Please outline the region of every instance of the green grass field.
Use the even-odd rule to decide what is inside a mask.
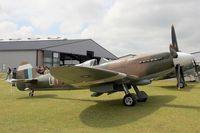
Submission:
[[[15,87],[11,88],[11,86],[1,79],[0,84],[0,132],[4,133],[9,132],[21,133],[42,132],[52,133],[59,132],[114,132],[135,132],[150,133],[171,132],[200,133],[200,84],[194,83],[189,83],[186,89],[178,91],[175,87],[175,81],[158,81],[154,82],[150,85],[139,87],[148,93],[149,97],[148,101],[145,103],[139,103],[134,107],[126,107],[122,105],[123,92],[113,94],[108,96],[104,94],[104,95],[97,98],[90,97],[91,92],[88,90],[62,91],[56,91],[36,92],[34,97],[28,97],[28,92],[24,92],[18,91]]]

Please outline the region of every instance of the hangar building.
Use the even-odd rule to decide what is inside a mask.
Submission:
[[[58,39],[36,40],[32,40],[28,39],[30,40],[18,40],[0,41],[0,68],[1,70],[5,70],[7,66],[13,67],[17,67],[22,61],[27,61],[33,65],[34,66],[46,66],[50,67],[51,66],[68,65],[72,65],[84,62],[84,61],[95,58],[99,61],[101,57],[103,57],[109,59],[116,59],[117,57],[101,46],[91,39],[77,39],[73,40],[63,39]]]

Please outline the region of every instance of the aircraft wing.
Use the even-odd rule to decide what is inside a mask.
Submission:
[[[13,81],[14,83],[19,82],[29,83],[33,83],[37,82],[37,79],[12,79],[10,80],[11,84]]]
[[[125,79],[129,77],[126,74],[118,72],[108,70],[92,67],[70,66],[72,67],[52,67],[50,70],[51,75],[57,79],[73,86],[78,87],[91,86],[105,83],[119,81],[125,80]],[[137,77],[132,76],[132,80],[137,79]]]

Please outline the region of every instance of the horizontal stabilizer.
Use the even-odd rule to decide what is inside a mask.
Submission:
[[[10,82],[13,83],[21,82],[28,83],[35,83],[39,80],[35,79],[11,79]]]

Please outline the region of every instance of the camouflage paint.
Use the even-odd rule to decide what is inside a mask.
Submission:
[[[96,66],[99,68],[111,70],[124,73],[128,75],[131,75],[136,76],[140,78],[153,74],[162,72],[163,71],[169,70],[174,67],[173,60],[173,59],[170,54],[171,53],[166,52],[164,53],[155,54],[149,55],[143,55],[127,58],[121,59],[114,61],[110,61],[112,62],[105,63],[99,66]]]

